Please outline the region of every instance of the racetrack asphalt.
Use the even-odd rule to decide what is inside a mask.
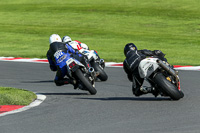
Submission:
[[[89,95],[88,92],[80,90],[74,90],[72,85],[67,85],[59,87],[55,86],[53,80],[55,73],[51,72],[47,63],[34,63],[12,62],[8,62],[0,61],[0,67],[1,73],[0,82],[0,86],[20,88],[28,90],[46,95],[46,100],[41,105],[22,112],[0,117],[1,122],[0,125],[0,132],[5,133],[56,133],[54,132],[63,133],[120,133],[124,132],[127,133],[131,132],[138,133],[198,133],[200,132],[200,105],[199,100],[200,102],[199,91],[200,93],[199,83],[200,71],[179,71],[181,82],[181,87],[186,97],[178,101],[172,101],[168,98],[159,97],[155,98],[150,94],[139,97],[133,96],[131,89],[131,84],[128,80],[122,68],[104,68],[109,77],[107,82],[96,82],[97,95]]]

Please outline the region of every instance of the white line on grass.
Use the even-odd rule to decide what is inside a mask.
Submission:
[[[22,108],[7,112],[0,114],[0,117],[3,116],[10,114],[12,114],[20,112],[25,111],[29,109],[37,106],[41,104],[46,98],[46,96],[41,94],[35,94],[37,95],[37,99],[33,102],[27,106],[22,107]]]

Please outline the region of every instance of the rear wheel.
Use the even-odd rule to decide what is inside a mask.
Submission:
[[[176,100],[180,100],[178,99],[183,98],[184,95],[182,91],[179,91],[177,87],[169,81],[167,80],[165,76],[161,73],[158,73],[155,77],[154,79],[155,83],[160,87],[158,87],[160,91],[168,95],[168,97],[169,95],[171,99]]]
[[[89,81],[83,74],[81,70],[79,69],[78,68],[75,72],[76,75],[87,89],[90,93],[92,95],[94,95],[98,92],[96,90]]]
[[[91,62],[92,67],[96,70],[95,71],[99,72],[99,75],[97,76],[101,81],[105,81],[109,78],[108,77],[104,70],[101,68],[100,67],[97,63],[93,62]]]

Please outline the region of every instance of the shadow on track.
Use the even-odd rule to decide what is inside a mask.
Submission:
[[[54,80],[44,80],[42,81],[23,81],[20,83],[54,83]],[[94,81],[97,82],[103,82],[105,81],[96,80],[98,81]]]
[[[46,80],[42,81],[23,81],[20,83],[51,83],[55,81],[52,80]]]
[[[138,101],[171,101],[171,99],[166,97],[156,97],[158,98],[152,97],[137,97],[139,98],[135,97],[109,97],[105,98],[78,98],[76,99],[91,100],[95,100],[110,101],[115,101],[120,100],[118,101],[122,100],[121,101],[125,100]]]
[[[41,93],[39,94],[48,95],[91,95],[88,93]]]

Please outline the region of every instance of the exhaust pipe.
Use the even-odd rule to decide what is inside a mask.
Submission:
[[[104,59],[100,59],[100,61],[99,61],[101,66],[104,68],[105,67],[105,63]]]
[[[165,70],[168,72],[172,75],[176,77],[177,77],[178,72],[174,70],[168,66],[164,63],[162,63],[164,62],[158,59],[157,62],[159,65],[160,66]]]
[[[93,67],[90,67],[88,70],[90,74],[91,72],[91,74],[95,72],[93,71],[95,71]]]
[[[94,73],[94,68],[92,67],[90,67],[88,71],[90,72],[88,73]]]
[[[95,71],[93,67],[90,67],[88,70],[88,71],[92,77],[95,77]]]
[[[180,83],[178,75],[178,71],[176,71],[171,68],[164,63],[162,63],[164,62],[158,59],[157,62],[162,68],[168,72],[169,72],[169,74],[173,75],[175,78],[176,82],[176,86],[179,88],[180,88],[180,84],[178,83]]]
[[[104,63],[104,59],[100,59],[100,64]]]

